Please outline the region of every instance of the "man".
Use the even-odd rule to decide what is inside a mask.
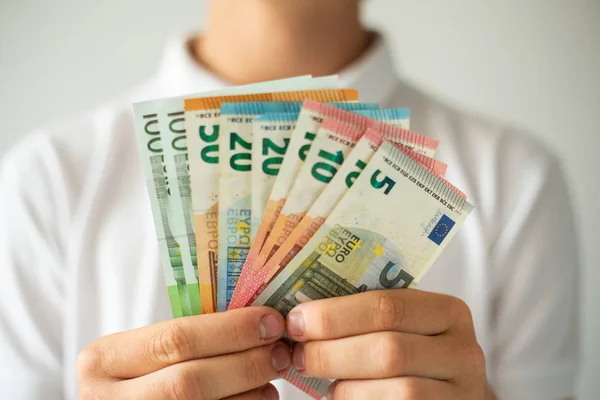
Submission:
[[[572,399],[578,358],[577,257],[572,219],[564,181],[555,157],[539,144],[512,131],[460,113],[437,102],[395,78],[386,44],[380,36],[365,32],[359,21],[359,0],[213,0],[206,30],[201,37],[171,45],[157,77],[149,85],[59,130],[40,133],[25,140],[5,158],[0,175],[0,264],[2,268],[0,309],[1,399],[276,399],[278,391],[269,383],[293,365],[304,375],[337,379],[328,396],[338,399]],[[284,320],[274,309],[256,307],[219,314],[171,320],[159,262],[153,225],[134,134],[131,101],[215,89],[228,84],[240,84],[306,74],[323,75],[339,72],[345,86],[359,89],[363,101],[378,102],[387,107],[410,107],[412,129],[441,139],[439,157],[450,165],[448,179],[466,192],[477,206],[464,227],[424,279],[419,290],[390,290],[302,304]],[[305,398],[297,390],[278,380],[280,398]],[[279,341],[285,330],[299,342],[291,352]]]

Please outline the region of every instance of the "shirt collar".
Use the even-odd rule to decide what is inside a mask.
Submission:
[[[388,44],[381,35],[377,34],[375,38],[368,49],[361,57],[338,73],[340,78],[340,87],[344,87],[353,88],[358,90],[360,100],[364,102],[373,102],[385,105],[391,97],[398,81]]]
[[[155,77],[155,82],[157,89],[161,91],[161,95],[166,96],[184,95],[187,94],[216,90],[229,86],[230,84],[199,64],[193,57],[190,44],[192,35],[184,35],[186,36],[175,37],[168,41],[163,52],[163,57]]]
[[[193,58],[190,51],[190,36],[183,36],[170,40],[167,44],[164,52],[163,59],[157,72],[155,81],[156,87],[163,96],[171,96],[215,90],[231,85],[227,82],[197,63]],[[392,94],[397,80],[388,45],[382,36],[378,34],[369,48],[361,57],[338,73],[340,80],[340,87],[358,89],[361,101],[385,104]]]

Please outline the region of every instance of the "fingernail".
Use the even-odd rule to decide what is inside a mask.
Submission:
[[[262,389],[261,394],[261,400],[278,400],[279,398],[278,392],[273,386],[269,385],[268,385]]]
[[[259,333],[261,338],[266,340],[267,339],[271,339],[278,336],[282,334],[283,327],[280,321],[276,316],[272,314],[268,314],[261,319],[259,325]]]
[[[305,368],[305,358],[304,345],[299,343],[295,345],[293,353],[293,362],[294,368],[298,371],[303,371]]]
[[[332,383],[328,389],[327,396],[327,400],[332,400],[334,399],[334,395],[335,389],[338,383],[338,381],[336,381]]]
[[[283,345],[278,345],[273,348],[272,353],[272,365],[277,371],[281,371],[287,369],[291,364],[291,355],[287,346]]]
[[[298,311],[295,311],[287,315],[287,329],[289,333],[295,336],[303,336],[305,327],[304,324],[304,320],[302,312]]]

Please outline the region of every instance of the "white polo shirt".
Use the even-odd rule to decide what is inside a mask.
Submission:
[[[147,325],[170,317],[170,309],[158,255],[156,238],[134,130],[131,102],[139,100],[222,88],[226,84],[193,62],[182,39],[169,44],[159,72],[150,84],[58,129],[35,133],[18,144],[3,160],[0,175],[0,399],[77,399],[75,362],[78,352],[87,344],[104,335]],[[380,39],[362,58],[341,73],[343,86],[359,89],[361,101],[378,102],[384,107],[410,107],[412,129],[442,141],[436,157],[449,164],[447,179],[466,192],[476,208],[458,234],[420,284],[420,288],[455,295],[470,304],[479,341],[487,357],[489,378],[501,400],[535,400],[560,399],[573,396],[578,362],[578,258],[572,215],[566,185],[556,158],[541,144],[508,128],[467,115],[438,102],[396,78],[386,44]],[[286,382],[276,382],[283,399],[301,399],[305,396]]]

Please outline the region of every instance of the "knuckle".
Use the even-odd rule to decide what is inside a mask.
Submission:
[[[78,390],[78,395],[77,399],[80,400],[99,400],[103,398],[103,395],[99,392],[98,388],[93,385],[80,385],[79,389]]]
[[[400,398],[413,399],[426,399],[424,391],[422,387],[417,380],[413,379],[401,379],[397,381],[398,391]]]
[[[201,388],[198,387],[192,373],[184,370],[175,375],[170,379],[166,380],[163,389],[163,397],[168,400],[195,400],[204,399]]]
[[[467,303],[461,299],[452,296],[453,302],[453,308],[456,321],[461,322],[468,322],[472,321],[472,315],[471,310]]]
[[[267,369],[259,359],[257,352],[245,352],[241,353],[243,358],[242,364],[242,376],[245,382],[255,386],[259,385],[269,380],[267,376]]]
[[[379,339],[376,346],[377,351],[373,354],[377,357],[376,361],[379,362],[380,368],[380,377],[390,377],[402,373],[406,366],[407,354],[407,350],[408,346],[405,345],[398,334],[390,332],[382,335]]]
[[[331,361],[325,347],[322,343],[316,342],[305,346],[305,357],[306,369],[311,373],[322,375],[329,375],[332,371]]]
[[[92,377],[98,375],[102,368],[102,360],[101,351],[95,346],[91,345],[84,348],[78,355],[76,361],[76,367],[78,375],[80,379],[88,377]]]
[[[227,324],[223,326],[223,336],[221,337],[226,337],[230,341],[234,348],[238,349],[242,349],[244,347],[244,343],[246,342],[245,338],[249,337],[247,330],[243,329],[246,327],[242,324]]]
[[[149,352],[152,357],[159,362],[168,364],[175,363],[187,360],[192,357],[193,349],[186,329],[181,325],[177,323],[171,324],[165,329],[155,335],[150,341],[150,345]]]
[[[485,373],[486,366],[486,362],[484,353],[481,347],[476,343],[467,347],[466,352],[464,359],[467,365],[468,370],[477,373]]]
[[[352,385],[345,381],[340,381],[336,385],[334,389],[333,397],[337,400],[346,400],[351,399],[353,394],[352,391]]]
[[[401,325],[404,313],[403,304],[402,302],[397,300],[392,294],[385,291],[382,291],[375,297],[374,308],[372,315],[373,321],[372,320],[373,327],[377,330],[391,330],[396,328]]]
[[[330,313],[323,307],[319,307],[315,310],[318,316],[317,319],[319,322],[318,328],[318,332],[319,336],[325,337],[329,337],[334,334],[334,330],[330,316]]]

